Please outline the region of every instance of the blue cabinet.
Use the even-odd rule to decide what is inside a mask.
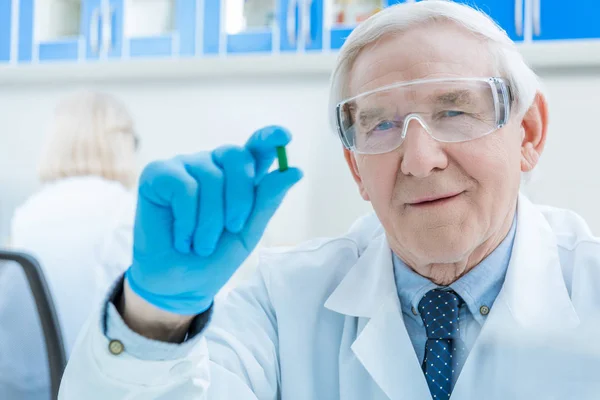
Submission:
[[[226,54],[321,52],[340,49],[357,24],[382,8],[398,3],[420,1],[415,0],[158,0],[150,2],[143,0],[0,0],[0,62],[16,61],[26,63],[53,61],[77,62],[81,61],[151,57],[186,57]],[[600,39],[600,0],[581,0],[571,3],[554,0],[452,0],[473,6],[487,13],[516,41]],[[49,27],[44,18],[56,18],[57,13],[68,14],[67,20],[63,14]],[[159,2],[168,12],[156,11],[155,7]],[[235,12],[239,13],[237,22],[230,19]],[[71,11],[64,7],[75,7]]]
[[[85,58],[93,60],[100,57],[101,40],[103,31],[102,26],[102,0],[87,0],[82,2],[81,17],[81,30],[82,34],[85,39]]]
[[[204,1],[203,54],[236,53],[252,53],[289,52],[298,50],[299,35],[300,30],[299,17],[303,12],[304,0],[273,0],[269,5],[267,1],[246,1],[235,3],[240,8],[236,9],[239,18],[235,25],[225,17],[231,14],[225,9],[227,5],[225,0]],[[263,8],[256,10],[247,10],[255,4]],[[321,21],[317,19],[315,24]]]
[[[75,22],[75,31],[78,31],[78,21],[61,21],[57,23],[47,20],[42,21],[47,31],[37,30],[40,37],[36,37],[36,28],[33,24],[36,20],[36,6],[52,8],[52,4],[46,0],[19,0],[19,5],[18,16],[18,57],[19,62],[70,60],[74,61],[83,56],[80,52],[80,42],[84,39],[81,35],[74,31],[65,30],[64,26],[71,27]],[[64,16],[79,10],[79,4],[75,2],[65,3],[57,14]],[[50,17],[48,12],[46,16]]]
[[[524,18],[525,0],[455,0],[455,1],[474,6],[490,15],[508,34],[514,41],[522,41],[524,37]],[[338,18],[334,21],[325,21],[325,26],[331,25],[327,33],[329,36],[330,48],[335,50],[341,48],[345,40],[354,28],[354,25],[349,25]],[[405,0],[384,0],[381,2],[383,7],[387,7],[394,4],[406,2]],[[334,0],[315,0],[322,3]]]
[[[120,58],[122,54],[122,32],[123,10],[123,0],[83,0],[82,3],[80,32],[82,32],[82,39],[85,43],[85,58],[89,60],[99,60],[109,58]]]
[[[524,37],[524,21],[525,0],[454,0],[475,7],[485,12],[495,20],[506,31],[513,41],[522,41]],[[340,20],[343,18],[338,18],[334,21],[325,21],[325,26],[331,25],[329,29],[326,29],[329,36],[330,48],[335,50],[341,48],[345,40],[355,27]],[[402,3],[409,0],[382,0],[382,6],[387,7],[398,3]],[[334,0],[315,0],[322,3]]]
[[[19,2],[18,25],[18,61],[31,61],[33,56],[33,45],[34,37],[33,39],[34,29],[33,23],[34,11],[34,5],[33,0],[23,0]]]
[[[11,57],[11,27],[12,5],[11,1],[7,0],[0,0],[0,63],[10,61]]]
[[[600,2],[597,0],[579,0],[572,2],[564,2],[556,0],[532,0],[533,30],[533,40],[558,40],[581,39],[596,39],[600,38]]]
[[[150,36],[144,36],[124,37],[124,29],[125,25],[123,16],[123,12],[131,12],[131,10],[123,9],[122,0],[116,0],[119,4],[117,9],[122,10],[118,20],[114,20],[112,26],[121,29],[113,35],[120,41],[124,43],[129,57],[159,57],[182,56],[193,56],[196,52],[196,30],[197,0],[176,0],[172,10],[173,14],[173,27],[172,31]],[[210,3],[217,2],[215,0],[205,2]]]
[[[102,52],[109,58],[119,58],[122,56],[123,42],[124,4],[124,0],[103,0],[108,2],[103,4],[102,21]]]
[[[89,0],[93,3],[84,14],[84,23],[86,32],[92,40],[88,41],[88,57],[93,58],[125,58],[187,56],[193,56],[196,51],[196,8],[197,0],[175,0],[173,8],[163,16],[158,15],[158,20],[168,18],[172,12],[173,22],[172,30],[155,34],[135,34],[131,36],[127,35],[127,21],[142,24],[151,17],[157,17],[157,10],[150,11],[154,13],[146,16],[143,12],[148,3],[140,2],[134,7],[132,3],[126,4],[125,0]],[[131,13],[131,18],[126,18],[126,13]],[[163,6],[169,6],[169,2],[163,2]]]
[[[231,11],[226,9],[228,5],[225,0],[204,1],[203,54],[236,53],[258,53],[310,51],[317,51],[323,49],[323,5],[322,0],[272,0],[269,4],[268,0],[245,0],[237,3],[239,9]],[[236,24],[233,24],[224,17],[232,14],[236,10],[239,18]],[[254,5],[263,7],[259,10],[249,9]]]
[[[324,8],[321,0],[305,0],[304,9],[303,7],[304,12],[300,14],[301,40],[300,40],[302,48],[306,51],[318,51],[323,49],[324,19]]]
[[[174,0],[173,15],[173,30],[159,35],[139,35],[132,37],[125,37],[125,13],[128,12],[125,0],[89,0],[73,1],[33,0],[0,0],[1,6],[10,8],[10,4],[18,4],[18,35],[17,58],[20,62],[69,61],[116,59],[132,57],[177,56],[192,56],[196,54],[197,5],[202,0]],[[50,15],[56,18],[56,9],[50,10],[52,6],[66,7],[65,4],[75,5],[76,10],[62,10],[63,13],[70,13],[68,25],[76,25],[66,32],[75,32],[61,36],[60,32],[65,30],[64,21],[52,21],[51,29],[46,22],[41,29],[39,24]],[[6,28],[10,32],[10,23],[4,24],[4,19],[11,19],[10,11],[5,17],[4,9],[0,8],[0,31]],[[0,36],[0,60],[3,54],[4,36]],[[132,15],[132,21],[144,21],[143,16]],[[137,2],[142,7],[146,6],[147,2]],[[10,39],[6,38],[7,45],[10,49]],[[48,35],[47,30],[59,32],[52,32]]]

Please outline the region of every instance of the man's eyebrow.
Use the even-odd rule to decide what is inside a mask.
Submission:
[[[377,107],[379,108],[371,108],[360,110],[358,114],[358,122],[363,125],[367,124],[374,119],[375,119],[381,116],[385,113],[383,108]]]
[[[428,96],[427,100],[432,101],[437,104],[454,105],[463,105],[472,104],[477,101],[473,95],[472,91],[464,89],[458,89],[439,94],[435,94]],[[361,109],[355,104],[347,105],[347,111],[352,115],[355,120],[354,123],[358,123],[364,126],[369,125],[374,120],[379,118],[385,114],[385,109],[380,107]],[[356,113],[356,108],[360,109]]]
[[[438,104],[445,104],[460,105],[471,104],[475,102],[474,98],[471,91],[463,89],[459,90],[456,90],[437,95],[428,96],[428,100],[432,100]]]

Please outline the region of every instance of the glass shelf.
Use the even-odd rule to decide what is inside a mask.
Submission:
[[[176,15],[175,0],[126,0],[124,14],[125,14],[124,29],[124,36],[128,38],[143,37],[151,37],[171,34],[175,28],[175,17]]]
[[[263,31],[272,29],[275,22],[276,0],[224,0],[225,12],[225,26],[227,34],[237,34],[249,31]]]
[[[379,11],[383,8],[383,0],[329,0],[332,1],[331,25],[334,27],[353,27],[360,23]]]
[[[34,35],[36,42],[52,42],[75,38],[80,35],[81,7],[81,0],[39,0],[35,2],[34,15]]]

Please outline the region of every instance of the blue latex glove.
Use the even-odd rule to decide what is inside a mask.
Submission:
[[[227,146],[189,156],[180,156],[170,160],[151,163],[144,170],[141,177],[134,232],[133,263],[125,275],[132,290],[148,302],[164,310],[183,315],[201,314],[210,307],[215,296],[257,245],[269,221],[281,203],[288,190],[303,177],[299,169],[291,168],[284,172],[267,172],[276,157],[276,146],[286,146],[291,139],[289,132],[281,127],[271,126],[255,132],[244,147]]]

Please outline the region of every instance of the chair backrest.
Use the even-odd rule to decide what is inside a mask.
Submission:
[[[62,375],[66,366],[67,359],[62,337],[62,333],[54,304],[52,296],[40,265],[34,257],[25,253],[4,250],[0,250],[0,261],[12,261],[20,265],[24,272],[33,296],[35,302],[43,332],[47,351],[50,375],[51,389],[53,399],[57,399]]]

